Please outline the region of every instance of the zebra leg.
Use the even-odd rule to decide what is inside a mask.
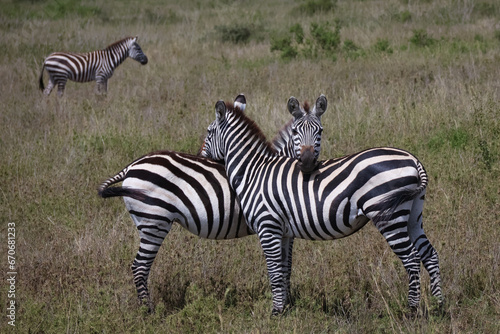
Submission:
[[[50,95],[50,94],[54,87],[54,80],[52,76],[49,76],[49,79],[47,87],[45,88],[43,92],[46,96]]]
[[[284,278],[285,290],[286,295],[285,300],[285,306],[292,303],[291,296],[291,287],[290,283],[292,267],[292,258],[293,246],[294,238],[284,238],[282,244],[282,262]]]
[[[147,286],[147,281],[149,276],[150,270],[159,249],[164,239],[168,233],[171,227],[171,223],[160,222],[149,219],[142,219],[132,214],[131,215],[139,231],[140,237],[140,246],[131,268],[133,273],[134,281],[137,291],[139,301],[148,307],[148,311],[150,312],[154,309]]]
[[[411,211],[409,221],[409,234],[411,240],[418,252],[422,262],[430,277],[431,294],[437,298],[440,305],[443,304],[443,298],[441,288],[441,281],[438,256],[437,252],[432,245],[425,234],[423,228],[423,218],[422,213],[425,196],[425,192],[418,198],[414,200]]]
[[[408,306],[414,311],[418,306],[420,301],[420,260],[417,252],[413,244],[410,239],[407,228],[407,221],[391,222],[384,222],[382,221],[375,224],[377,228],[384,237],[393,251],[401,260],[409,278]]]
[[[64,93],[65,87],[67,80],[64,80],[62,79],[58,81],[58,96],[61,97],[62,97]]]
[[[286,300],[286,289],[284,279],[284,270],[282,267],[282,232],[274,229],[264,228],[258,232],[260,242],[266,259],[268,275],[270,281],[273,300],[273,304],[272,315],[278,315],[283,313]]]
[[[99,77],[96,79],[97,83],[97,92],[100,94],[104,93],[105,95],[107,92],[107,85],[108,79],[104,77]]]

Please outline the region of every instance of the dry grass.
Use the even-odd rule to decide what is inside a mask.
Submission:
[[[500,132],[499,31],[500,6],[493,1],[337,1],[334,11],[307,16],[289,14],[300,2],[185,1],[181,4],[147,1],[138,7],[116,2],[86,4],[64,0],[54,2],[7,2],[0,17],[2,33],[0,63],[0,147],[3,154],[0,164],[0,208],[2,248],[5,255],[7,222],[16,222],[17,242],[17,329],[21,332],[45,333],[76,332],[329,332],[350,333],[379,332],[490,332],[499,332],[500,298],[497,281],[500,276],[499,183]],[[295,306],[285,317],[269,318],[271,301],[263,256],[256,237],[220,242],[201,240],[176,227],[166,239],[150,276],[150,287],[157,310],[148,316],[138,307],[130,267],[139,243],[137,234],[121,200],[101,200],[95,193],[98,184],[134,159],[153,150],[166,149],[195,153],[213,114],[217,99],[230,99],[244,91],[248,101],[247,111],[270,138],[289,117],[285,103],[290,96],[313,101],[323,92],[330,105],[323,119],[324,130],[322,158],[336,157],[374,146],[390,145],[410,150],[422,160],[430,176],[424,224],[428,236],[439,252],[446,305],[443,316],[436,315],[429,291],[427,273],[423,273],[422,316],[406,318],[407,278],[401,264],[371,224],[354,236],[334,242],[296,242],[292,283]],[[37,85],[42,59],[53,51],[87,51],[101,48],[127,35],[139,35],[139,42],[150,61],[146,67],[127,59],[109,81],[107,98],[94,95],[95,84],[68,83],[64,99],[42,97]],[[279,52],[270,52],[271,39],[299,21],[307,33],[311,22],[331,22],[341,19],[341,41],[351,40],[363,51],[353,58],[340,48],[313,58],[302,57],[282,62]],[[218,27],[237,25],[250,28],[251,38],[244,44],[221,43]],[[416,30],[423,29],[435,43],[424,47],[410,41]],[[393,52],[378,51],[375,46],[379,39],[387,39]],[[0,303],[7,306],[7,286],[3,286]],[[0,324],[2,331],[8,326],[5,319]]]

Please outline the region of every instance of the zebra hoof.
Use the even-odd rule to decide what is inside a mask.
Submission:
[[[139,301],[141,309],[143,309],[145,314],[151,315],[150,314],[154,313],[155,309],[154,305],[149,298],[144,298],[146,299],[140,299]]]
[[[272,317],[276,317],[282,315],[283,311],[284,310],[278,310],[280,309],[273,308],[271,315]]]

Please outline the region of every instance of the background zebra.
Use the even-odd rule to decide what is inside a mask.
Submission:
[[[201,237],[211,239],[229,239],[243,237],[254,233],[247,225],[243,217],[238,200],[228,183],[223,164],[198,156],[168,151],[161,151],[144,156],[131,163],[120,172],[101,184],[98,191],[101,197],[124,196],[125,205],[138,229],[140,236],[140,247],[132,265],[132,269],[139,300],[148,305],[151,311],[152,305],[147,287],[147,281],[151,266],[163,241],[175,221],[192,233]],[[294,141],[299,144],[320,145],[320,139],[313,135],[303,136],[303,119],[307,118],[309,123],[316,123],[315,129],[322,129],[320,118],[325,110],[321,108],[314,117],[307,112],[301,113],[289,108],[295,118],[286,124],[275,141],[278,154],[294,154],[295,150],[282,140]],[[283,259],[285,268],[291,264],[292,242],[290,243]],[[239,95],[233,105],[244,110],[246,105],[245,96]],[[311,139],[310,143],[293,140],[296,136]],[[110,187],[110,185],[122,181],[122,187]],[[326,108],[326,100],[323,95],[320,100],[325,103],[320,106]],[[283,134],[294,132],[295,136],[283,136]],[[285,275],[288,282],[290,270]],[[315,147],[315,151],[320,152],[320,147]]]
[[[39,84],[40,88],[46,96],[50,94],[55,85],[58,85],[58,95],[62,96],[68,79],[77,82],[87,82],[96,80],[98,93],[107,92],[107,84],[108,80],[113,74],[116,67],[129,57],[139,62],[143,65],[147,64],[148,59],[137,42],[137,37],[127,37],[110,45],[103,50],[84,53],[56,52],[51,54],[45,59],[39,79]],[[49,82],[47,88],[44,87],[43,78],[44,69],[47,69],[49,76]]]
[[[408,303],[411,308],[417,308],[420,298],[420,259],[430,275],[432,294],[442,301],[438,255],[423,232],[422,213],[428,178],[422,164],[408,152],[393,148],[374,148],[341,158],[322,162],[318,170],[308,174],[300,172],[297,161],[278,155],[270,149],[260,129],[238,109],[227,108],[223,101],[216,103],[216,119],[209,127],[204,146],[208,157],[218,160],[224,160],[228,180],[240,200],[242,210],[250,228],[258,234],[266,259],[273,297],[273,314],[282,313],[288,301],[288,278],[283,276],[290,268],[283,268],[284,246],[294,237],[312,240],[326,240],[346,237],[359,230],[371,219],[396,255],[400,258],[409,276],[409,288]]]

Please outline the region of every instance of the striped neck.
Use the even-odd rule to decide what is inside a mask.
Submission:
[[[133,37],[128,37],[110,45],[103,50],[108,56],[108,58],[112,64],[116,67],[125,61],[125,60],[129,55],[129,45]]]
[[[237,108],[226,112],[225,124],[221,124],[221,136],[224,149],[226,171],[231,185],[238,193],[238,188],[244,177],[253,174],[252,171],[262,163],[270,160],[277,155],[276,151],[266,139],[260,128],[241,111]]]
[[[295,156],[294,148],[292,138],[292,129],[293,119],[288,122],[280,129],[278,133],[272,140],[273,148],[277,151],[279,155],[282,155],[291,157]]]

